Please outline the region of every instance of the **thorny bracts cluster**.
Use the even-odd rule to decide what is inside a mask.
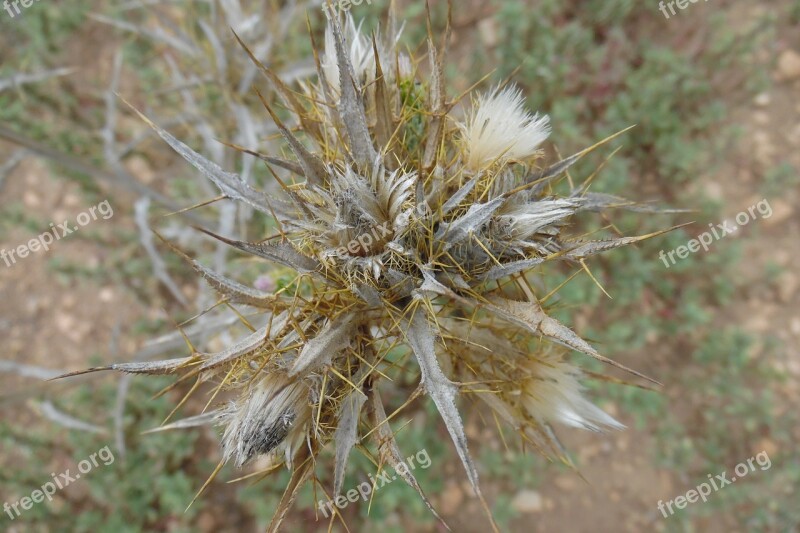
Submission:
[[[323,49],[314,52],[317,78],[289,86],[267,67],[259,64],[292,121],[282,121],[267,98],[259,94],[292,155],[252,153],[275,169],[284,197],[270,197],[221,169],[151,122],[158,134],[221,190],[222,195],[275,218],[278,233],[259,242],[244,242],[213,235],[244,253],[297,271],[292,285],[268,294],[227,278],[185,257],[230,305],[254,308],[253,333],[218,353],[194,353],[174,360],[111,365],[110,369],[141,374],[175,374],[212,382],[234,394],[235,400],[194,420],[221,424],[224,459],[240,466],[259,455],[270,454],[293,473],[271,527],[278,528],[303,482],[316,479],[313,468],[322,449],[332,441],[335,447],[333,498],[341,491],[349,452],[364,436],[371,440],[376,463],[395,466],[402,460],[379,392],[386,381],[419,376],[419,386],[400,410],[420,395],[429,395],[440,413],[476,494],[483,500],[456,399],[460,396],[482,403],[526,443],[541,452],[568,461],[552,429],[553,422],[594,430],[623,427],[582,395],[582,371],[564,358],[569,348],[619,367],[543,310],[543,295],[531,282],[532,274],[552,263],[569,262],[588,272],[587,257],[656,235],[592,241],[570,232],[576,214],[621,208],[649,210],[616,197],[588,192],[593,176],[559,196],[555,189],[573,163],[605,141],[548,167],[540,146],[550,133],[549,117],[527,113],[520,90],[501,86],[472,98],[447,98],[443,71],[449,28],[438,43],[429,28],[427,59],[430,77],[422,78],[419,61],[399,49],[397,25],[391,11],[385,35],[368,38],[351,19],[329,21]],[[430,504],[410,471],[403,478]],[[461,119],[453,110],[460,100],[468,110]]]

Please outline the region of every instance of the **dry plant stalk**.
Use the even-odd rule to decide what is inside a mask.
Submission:
[[[569,348],[644,377],[600,355],[590,344],[546,313],[529,275],[549,263],[570,262],[590,273],[584,261],[595,254],[637,242],[658,234],[595,241],[566,234],[576,213],[621,208],[648,210],[615,197],[587,192],[591,177],[562,197],[552,187],[577,160],[618,134],[555,164],[544,166],[540,146],[550,133],[548,117],[527,113],[520,90],[500,87],[475,98],[463,122],[450,114],[457,100],[446,97],[443,70],[449,28],[438,47],[429,26],[428,53],[431,75],[422,81],[415,59],[397,49],[398,29],[391,9],[387,35],[367,38],[351,19],[329,21],[323,50],[315,51],[318,78],[293,90],[251,54],[300,127],[290,132],[266,98],[261,98],[294,158],[258,154],[266,163],[292,172],[292,180],[280,180],[283,198],[268,197],[206,159],[144,117],[160,136],[219,188],[222,195],[275,218],[280,232],[260,242],[237,241],[213,235],[241,252],[297,271],[292,285],[269,294],[231,280],[184,256],[229,305],[254,307],[264,326],[220,353],[193,353],[178,359],[112,365],[109,369],[138,374],[174,374],[216,383],[218,388],[239,393],[233,402],[195,420],[223,425],[223,458],[240,466],[265,453],[286,464],[293,474],[270,529],[278,528],[302,483],[315,478],[313,468],[322,450],[333,440],[335,452],[333,497],[340,493],[349,451],[365,436],[374,441],[375,464],[396,465],[401,457],[387,417],[379,392],[384,381],[420,374],[418,389],[401,409],[422,393],[430,396],[440,413],[476,494],[483,500],[456,399],[461,394],[482,402],[526,443],[542,453],[569,462],[551,427],[554,422],[595,431],[623,426],[582,396],[582,371],[564,358]],[[430,504],[411,473],[403,477]],[[189,427],[191,420],[167,427]]]

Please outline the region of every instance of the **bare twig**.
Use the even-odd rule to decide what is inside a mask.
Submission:
[[[63,374],[63,370],[53,369],[17,363],[13,361],[0,360],[0,372],[7,373],[13,373],[25,378],[28,378],[40,380],[48,380]]]
[[[36,403],[35,408],[43,417],[64,427],[69,429],[73,429],[98,434],[106,434],[107,430],[99,426],[85,422],[60,411],[48,400]]]
[[[32,139],[20,135],[0,124],[0,138],[21,146],[50,159],[56,163],[72,170],[89,176],[98,181],[105,181],[125,188],[139,195],[147,197],[172,212],[178,212],[184,209],[165,196],[145,186],[129,173],[113,173],[102,170],[73,156],[48,147]],[[179,214],[197,224],[205,224],[204,219],[189,211],[185,211]]]
[[[25,149],[17,149],[11,156],[0,168],[0,190],[2,190],[2,187],[6,178],[26,156],[27,152]]]
[[[7,89],[20,87],[26,84],[34,83],[55,77],[69,75],[77,70],[74,68],[59,68],[51,70],[34,73],[16,73],[9,77],[0,79],[0,92]]]
[[[184,307],[188,307],[189,305],[185,297],[167,271],[166,266],[155,247],[153,240],[153,235],[148,223],[147,218],[150,205],[150,198],[143,197],[135,203],[135,220],[140,233],[140,241],[151,261],[153,268],[154,275],[159,279],[170,292]]]

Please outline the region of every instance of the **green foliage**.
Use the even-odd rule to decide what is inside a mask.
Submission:
[[[778,196],[789,188],[796,187],[800,184],[800,172],[791,163],[785,162],[768,171],[764,177],[764,181],[761,189],[763,194],[767,197],[773,197]]]
[[[772,466],[767,470],[757,470],[735,484],[714,493],[706,505],[692,506],[676,518],[688,523],[696,517],[715,516],[722,512],[735,517],[738,523],[747,524],[758,530],[779,530],[792,524],[796,525],[800,517],[794,510],[791,491],[787,489],[800,476],[800,470],[787,452],[792,449],[794,440],[789,428],[796,427],[798,420],[796,413],[787,413],[782,420],[775,415],[779,403],[774,390],[785,381],[771,366],[775,345],[758,355],[754,353],[753,339],[733,329],[710,332],[694,352],[683,375],[688,397],[681,399],[689,403],[679,419],[675,405],[657,430],[661,462],[670,469],[686,473],[689,480],[704,481],[706,475],[732,471],[734,467],[761,452],[765,434],[779,452],[769,451]]]
[[[205,504],[201,500],[183,514],[199,487],[198,481],[210,471],[199,468],[194,458],[198,443],[198,432],[166,432],[142,436],[142,431],[158,426],[175,404],[169,397],[151,399],[152,395],[170,380],[132,380],[125,418],[127,456],[123,459],[116,448],[112,434],[99,435],[38,425],[29,428],[24,432],[6,423],[0,424],[0,438],[4,443],[4,449],[13,449],[25,456],[29,468],[12,471],[3,484],[4,492],[12,502],[28,494],[50,480],[52,471],[64,472],[67,467],[74,474],[80,461],[108,445],[115,459],[107,465],[102,461],[89,472],[57,493],[52,504],[46,502],[36,505],[19,519],[28,527],[57,531],[108,531],[133,532],[157,529],[167,516],[178,517],[177,531],[192,531],[190,524]],[[91,387],[80,387],[54,401],[57,408],[86,420],[92,420],[102,427],[112,427],[107,407],[114,405],[117,387],[114,380]],[[64,468],[53,466],[54,448],[63,459]]]

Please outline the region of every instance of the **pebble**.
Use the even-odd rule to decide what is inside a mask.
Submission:
[[[478,29],[485,46],[492,47],[496,45],[498,41],[497,28],[496,21],[490,18],[487,18],[478,23]]]
[[[762,438],[757,445],[758,451],[765,451],[768,456],[772,456],[776,455],[778,451],[778,447],[776,443],[770,439],[766,438]]]
[[[68,193],[64,195],[63,205],[67,207],[80,207],[83,205],[83,201],[79,195],[72,193]]]
[[[754,104],[759,107],[764,107],[768,106],[771,102],[771,97],[768,93],[764,92],[757,95],[754,99]]]
[[[60,313],[56,315],[55,320],[55,324],[57,329],[63,334],[68,334],[74,329],[75,325],[75,320],[72,315]]]
[[[445,515],[455,514],[459,509],[465,495],[456,482],[449,482],[445,487],[439,499],[440,501],[440,510]]]
[[[560,475],[554,479],[554,484],[560,489],[566,491],[571,491],[577,488],[578,484],[577,477],[568,475]]]
[[[130,173],[138,178],[142,182],[146,184],[150,184],[154,181],[156,177],[155,173],[147,160],[143,157],[139,155],[136,155],[129,158],[125,161],[125,166]]]
[[[28,208],[36,208],[41,205],[41,201],[39,197],[33,191],[27,190],[23,195],[23,201],[24,205]]]
[[[539,492],[531,490],[522,490],[513,499],[511,503],[512,508],[521,513],[533,513],[540,512],[543,508],[544,504],[542,496]]]
[[[108,303],[114,300],[114,292],[112,288],[108,287],[105,287],[100,290],[99,294],[99,298],[101,302]]]
[[[765,226],[772,227],[779,226],[790,218],[793,213],[793,206],[787,201],[780,199],[769,200],[769,204],[772,209],[772,215],[767,218],[763,218],[763,222]],[[761,217],[760,213],[756,211],[757,216]]]
[[[793,50],[785,50],[780,56],[778,62],[777,79],[780,81],[792,81],[800,78],[800,54]]]

